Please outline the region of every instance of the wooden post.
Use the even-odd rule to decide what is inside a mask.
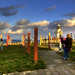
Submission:
[[[52,36],[51,38],[51,43],[52,41]]]
[[[44,43],[44,35],[43,37],[43,45]]]
[[[25,44],[25,34],[24,36],[24,46]]]
[[[40,35],[40,46],[41,44],[41,33]]]
[[[45,42],[45,36],[43,36],[44,38],[44,44]]]
[[[54,44],[55,42],[55,36],[54,38]]]
[[[23,34],[21,38],[22,48],[23,46]]]
[[[27,50],[27,33],[25,36],[25,50]]]
[[[11,39],[11,46],[12,44],[12,37]]]
[[[25,34],[23,34],[23,46],[25,46],[25,40],[24,42],[25,38]]]
[[[2,33],[1,35],[1,52],[3,49],[3,43],[2,40],[3,42],[2,37]]]
[[[46,36],[46,42],[48,45],[48,36]]]
[[[50,48],[50,31],[49,33],[49,50]]]
[[[42,36],[41,38],[41,42],[43,43]]]
[[[30,33],[28,33],[28,46],[27,51],[29,55],[30,52]]]
[[[7,33],[7,39],[6,46],[8,46],[9,36]]]
[[[38,56],[38,27],[35,27],[34,30],[35,39],[34,42],[34,60],[35,64],[37,64]]]

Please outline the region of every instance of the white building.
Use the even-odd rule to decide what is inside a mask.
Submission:
[[[60,36],[60,32],[62,32],[61,27],[61,25],[59,23],[57,26],[57,30],[55,32],[57,38],[61,37]]]

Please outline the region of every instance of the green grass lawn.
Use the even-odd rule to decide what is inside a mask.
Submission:
[[[45,43],[44,45],[42,42],[41,46],[39,43],[38,46],[38,50],[54,50],[51,48],[49,49],[47,45],[49,45]]]
[[[36,66],[34,63],[34,59],[33,61],[34,57],[34,44],[30,44],[30,52],[29,56],[26,49],[25,51],[25,47],[23,47],[20,45],[9,45],[8,47],[4,46],[3,47],[3,51],[0,50],[0,73],[8,73],[18,71],[18,72],[31,70],[46,69],[46,67],[45,63],[38,54],[38,61]],[[46,45],[45,47],[45,44],[41,45],[41,47],[38,43],[38,50],[49,50]]]
[[[72,50],[70,54],[69,52],[69,57],[71,61],[75,62],[75,42],[73,42],[72,45]],[[59,53],[61,52],[55,52],[58,54],[62,56],[63,56],[63,52]],[[57,45],[54,46],[59,46],[57,42]],[[63,45],[62,46],[63,48]]]

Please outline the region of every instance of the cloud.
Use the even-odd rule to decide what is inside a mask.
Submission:
[[[16,25],[16,24],[20,23],[21,24],[21,21],[23,21],[25,23],[26,20],[21,20],[20,21],[19,23],[19,21],[15,23],[15,25],[16,26],[12,26],[13,30],[11,29],[7,30],[9,31],[0,30],[0,34],[5,34],[2,36],[5,36],[7,34],[8,34],[13,38],[21,38],[22,34],[28,34],[29,31],[31,33],[31,37],[34,36],[34,28],[31,27],[36,27],[34,26],[38,27],[38,40],[40,36],[41,33],[42,38],[44,35],[46,39],[46,35],[47,37],[50,31],[51,35],[51,37],[54,37],[55,35],[55,31],[57,27],[58,24],[62,25],[61,26],[62,31],[63,29],[63,35],[67,35],[69,33],[70,35],[71,31],[74,35],[75,33],[74,34],[75,30],[75,17],[71,18],[73,19],[67,19],[57,20],[50,23],[49,22],[45,20],[31,23],[27,22],[26,23],[25,25],[20,25]],[[14,29],[15,27],[15,31],[13,31]],[[5,37],[3,37],[5,38],[7,37]]]
[[[49,28],[51,29],[55,29],[58,24],[60,24],[62,28],[74,27],[75,25],[75,17],[71,18],[73,19],[65,19],[54,21],[49,24],[48,25]]]
[[[48,7],[45,11],[45,12],[49,12],[51,10],[56,8],[56,6],[52,6],[54,7]]]
[[[75,13],[67,13],[69,14],[60,15],[63,16],[75,17]]]
[[[11,29],[7,31],[7,33],[12,34],[19,34],[23,33],[23,30],[22,29],[14,31],[12,31]]]
[[[5,12],[0,15],[8,16],[15,15],[19,12],[17,11],[11,12],[11,14],[8,10],[8,12]]]
[[[3,8],[2,6],[0,9],[0,14],[4,16],[9,16],[16,15],[18,13],[17,9],[22,8],[23,8],[27,5],[26,4],[24,5],[18,5],[14,6],[14,5],[7,7]]]
[[[72,31],[74,35],[75,33],[74,34],[75,30],[75,17],[71,18],[73,19],[65,19],[54,21],[48,24],[48,30],[52,30],[50,31],[54,33],[54,34],[51,35],[55,35],[55,31],[57,29],[57,25],[60,24],[61,26],[62,32],[63,30],[63,35],[66,35],[71,33]]]
[[[40,27],[44,26],[47,26],[49,23],[49,21],[43,20],[44,21],[39,21],[36,23],[37,22],[30,23],[29,20],[24,19],[20,21],[19,21],[14,24],[16,25],[10,28],[14,31],[19,29],[32,28],[36,27],[37,25],[37,27],[42,26]],[[18,25],[17,26],[17,24],[18,24]]]
[[[31,29],[30,28],[23,30],[24,29],[15,30],[17,31],[12,31],[11,29],[7,31],[3,30],[0,30],[0,34],[4,35],[3,36],[3,39],[6,39],[7,38],[7,34],[13,39],[21,39],[22,35],[23,34],[27,34],[27,36],[29,31],[30,33],[30,37],[35,34],[32,33],[34,33],[34,29]]]
[[[43,20],[44,21],[39,21],[36,23],[37,22],[29,23],[28,26],[30,27],[41,26],[47,26],[49,23],[49,21]]]
[[[13,26],[9,29],[12,29],[14,31],[18,30],[23,28],[24,27],[20,25],[16,25],[14,26]]]
[[[48,28],[47,27],[42,30],[46,31]]]
[[[15,25],[24,25],[28,23],[30,23],[30,21],[25,19],[22,19],[22,20],[15,23]]]
[[[22,33],[27,34],[28,32],[32,32],[32,29],[29,28],[24,30],[22,29],[18,29],[20,30],[12,31],[10,28],[8,31],[2,30],[0,30],[0,33],[3,34],[24,34]]]
[[[5,22],[0,22],[0,30],[3,30],[10,27],[10,24],[9,24]]]

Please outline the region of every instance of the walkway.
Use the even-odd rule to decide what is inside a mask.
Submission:
[[[59,48],[57,47],[52,44],[51,43],[51,47],[55,49],[50,51],[49,49],[49,51],[43,50],[39,50],[38,53],[45,62],[46,63],[47,69],[42,69],[30,71],[17,72],[13,73],[9,73],[8,75],[75,75],[75,63],[72,62],[67,60],[63,60],[63,57],[57,54],[56,53],[57,50],[58,52]],[[8,74],[4,74],[2,75],[6,75]]]

